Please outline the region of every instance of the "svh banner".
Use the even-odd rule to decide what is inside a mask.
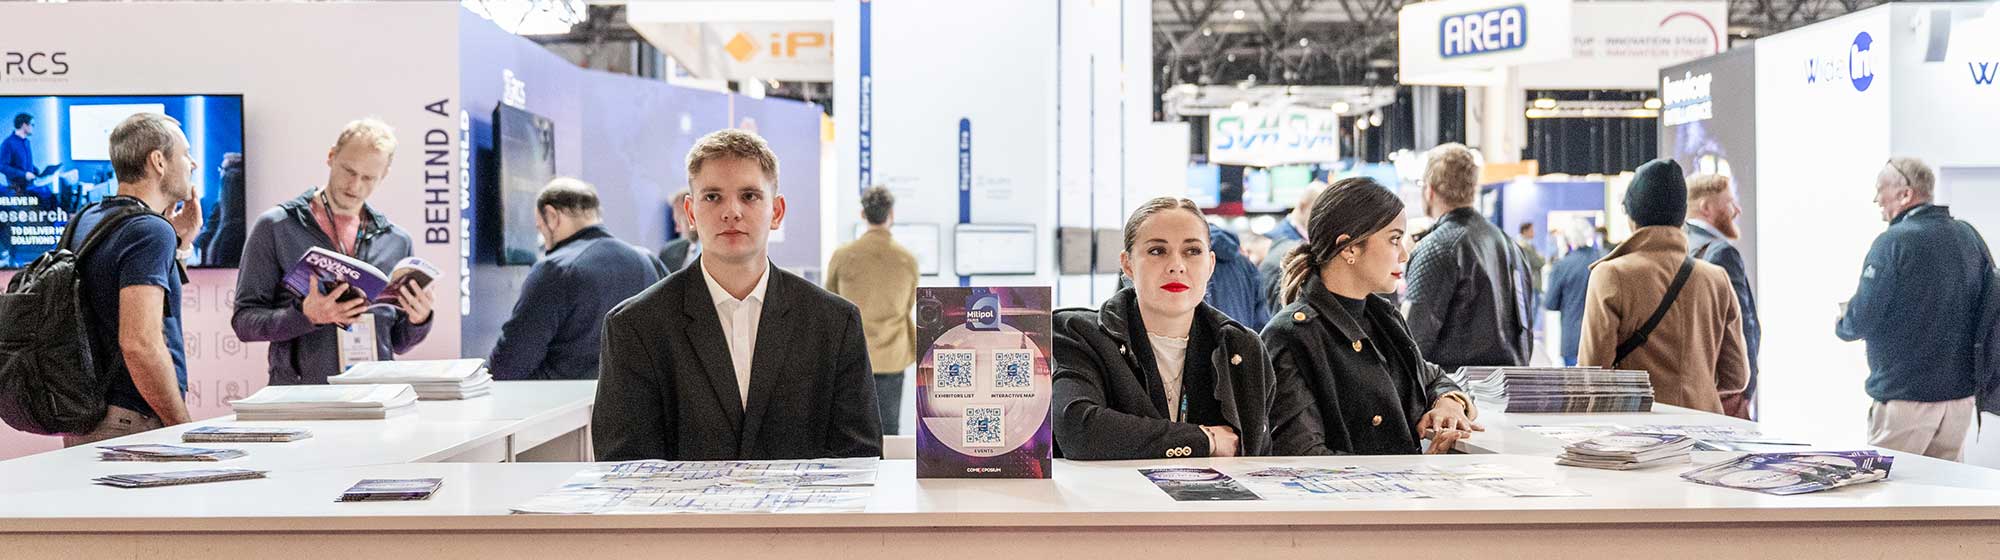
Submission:
[[[1289,107],[1278,109],[1255,109],[1240,111],[1216,111],[1209,116],[1209,163],[1266,167],[1291,164],[1328,162],[1339,160],[1339,114],[1329,111]]]

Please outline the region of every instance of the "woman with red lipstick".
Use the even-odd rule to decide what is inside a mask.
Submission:
[[[1481,426],[1473,423],[1471,399],[1435,365],[1425,360],[1396,307],[1378,293],[1394,292],[1407,260],[1402,202],[1392,192],[1369,178],[1350,178],[1335,183],[1317,199],[1308,224],[1307,241],[1286,257],[1283,296],[1288,303],[1261,333],[1279,381],[1273,419],[1275,455],[1443,453]],[[1426,437],[1432,441],[1428,449],[1420,444]]]
[[[1192,201],[1161,196],[1136,209],[1124,228],[1123,272],[1133,285],[1116,293],[1098,309],[1066,309],[1055,312],[1054,433],[1059,454],[1071,459],[1098,460],[1265,455],[1270,446],[1268,423],[1274,379],[1255,332],[1202,301],[1216,262],[1204,216]]]

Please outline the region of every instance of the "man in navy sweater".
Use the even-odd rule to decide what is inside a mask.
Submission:
[[[1972,226],[1952,217],[1947,207],[1932,204],[1936,176],[1926,164],[1914,158],[1891,158],[1878,175],[1875,200],[1890,227],[1875,240],[1867,256],[1855,296],[1846,305],[1835,332],[1843,341],[1865,340],[1870,373],[1865,388],[1874,402],[1869,413],[1870,445],[1954,461],[1960,459],[1964,440],[1974,420],[1976,383],[1973,370],[1973,339],[1979,325],[1977,305],[1987,270],[1994,266],[1989,249]]]
[[[601,326],[608,310],[667,276],[666,267],[648,251],[616,239],[602,224],[599,199],[593,186],[574,178],[560,177],[550,182],[538,195],[536,227],[548,254],[530,270],[509,321],[505,323],[488,365],[494,379],[596,379],[598,374]]]

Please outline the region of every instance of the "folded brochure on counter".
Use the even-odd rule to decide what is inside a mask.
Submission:
[[[413,501],[429,499],[441,486],[443,478],[420,478],[416,479],[363,479],[342,493],[336,501],[343,502],[370,501]]]
[[[260,478],[264,477],[265,471],[246,469],[206,469],[157,473],[111,475],[92,479],[96,483],[122,488],[145,488]]]
[[[381,419],[413,411],[417,396],[410,384],[381,384],[377,385],[301,385],[267,386],[248,398],[229,402],[240,421],[273,420],[314,420]]]
[[[229,449],[215,449],[159,444],[100,446],[100,461],[178,462],[182,461],[199,462],[214,462],[242,457],[247,454],[241,450]]]
[[[1874,451],[1830,451],[1824,452],[1754,453],[1698,468],[1681,475],[1684,479],[1703,484],[1754,491],[1776,495],[1791,495],[1815,492],[1888,479],[1894,458]]]
[[[490,393],[492,380],[484,359],[471,358],[447,360],[404,360],[363,362],[352,365],[344,373],[329,378],[328,383],[335,385],[382,384],[410,384],[421,400],[455,400],[483,396]]]
[[[287,442],[310,438],[312,434],[309,430],[289,428],[218,426],[200,426],[182,433],[181,440],[188,443],[238,443]]]

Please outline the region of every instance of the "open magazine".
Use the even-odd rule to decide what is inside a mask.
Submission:
[[[372,303],[371,307],[393,307],[397,305],[401,288],[412,283],[419,288],[426,288],[435,279],[441,276],[440,271],[423,259],[413,256],[402,259],[391,272],[386,274],[368,262],[320,247],[314,247],[299,259],[284,277],[284,285],[295,294],[304,297],[311,286],[311,278],[318,277],[321,290],[330,290],[338,283],[348,283],[351,295],[341,298],[361,297]]]

